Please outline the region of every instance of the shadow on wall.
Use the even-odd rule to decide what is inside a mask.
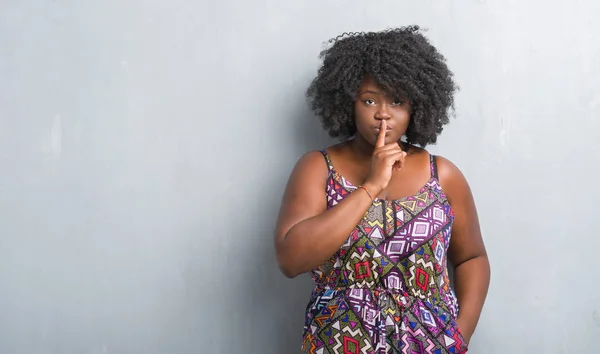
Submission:
[[[273,244],[273,232],[284,188],[291,169],[279,171],[271,176],[265,176],[267,182],[256,195],[257,200],[261,200],[261,206],[252,210],[249,220],[257,220],[256,229],[262,231],[260,235],[253,235],[261,244],[255,248],[254,260],[248,263],[247,276],[243,277],[243,288],[249,289],[248,296],[238,299],[243,302],[239,308],[247,309],[248,313],[243,314],[256,320],[248,322],[263,327],[249,330],[261,340],[245,338],[254,344],[246,352],[277,353],[294,353],[299,352],[304,321],[304,312],[309,300],[313,284],[309,274],[301,275],[294,279],[286,279],[278,269]],[[298,151],[302,154],[308,151],[326,147],[333,142],[322,129],[319,120],[311,114],[303,100],[298,100],[298,105],[290,114],[294,123],[287,126],[291,128],[284,133],[292,151]],[[274,180],[283,177],[283,180]]]

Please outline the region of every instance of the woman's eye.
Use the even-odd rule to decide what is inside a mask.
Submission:
[[[368,99],[363,102],[366,103],[368,105],[374,105],[376,104],[374,100],[370,99]]]
[[[393,103],[392,104],[392,105],[397,106],[401,105],[404,103],[399,99],[395,99]]]

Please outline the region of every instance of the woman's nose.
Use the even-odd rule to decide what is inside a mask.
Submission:
[[[386,104],[382,104],[384,105],[380,105],[377,110],[375,116],[376,119],[387,119],[391,118],[391,114],[389,112],[388,105]]]

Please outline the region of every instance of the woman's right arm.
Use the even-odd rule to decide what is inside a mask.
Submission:
[[[292,172],[285,191],[275,232],[275,245],[279,267],[284,275],[291,278],[308,271],[324,263],[337,252],[372,204],[371,196],[376,197],[386,188],[392,176],[392,172],[403,167],[406,154],[396,142],[385,145],[386,121],[382,120],[380,130],[372,156],[370,173],[363,186],[369,193],[360,188],[343,199],[334,207],[328,210],[325,192],[328,169],[324,159],[320,152],[310,152],[300,159]]]
[[[327,210],[327,201],[325,193],[328,169],[322,154],[316,150],[307,154],[300,159],[292,172],[286,188],[282,202],[275,233],[275,246],[279,267],[284,275],[291,278],[308,271],[325,262],[339,249],[371,205],[372,201],[368,194],[363,190],[348,195],[333,208]],[[369,190],[370,194],[376,192],[374,188]]]

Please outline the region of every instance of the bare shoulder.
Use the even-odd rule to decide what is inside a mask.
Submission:
[[[460,198],[466,194],[470,195],[470,189],[467,180],[461,171],[453,162],[446,158],[438,155],[436,155],[436,162],[438,173],[440,183],[449,200]]]
[[[448,159],[442,156],[436,155],[436,161],[438,172],[440,179],[453,179],[463,177],[462,173],[458,167],[454,163]]]
[[[312,150],[307,152],[301,156],[298,160],[294,169],[294,172],[298,172],[306,170],[313,172],[324,174],[327,174],[328,168],[327,161],[323,153],[324,150],[327,155],[336,155],[340,154],[343,150],[343,144],[336,144],[327,147],[321,150]]]
[[[298,159],[290,175],[288,183],[288,190],[292,189],[305,190],[313,186],[318,188],[321,184],[325,184],[326,179],[329,174],[329,168],[327,160],[322,152],[325,151],[329,155],[334,151],[339,149],[338,145],[333,145],[322,150],[312,150],[305,153]]]
[[[312,150],[303,154],[298,160],[294,169],[296,172],[300,170],[316,170],[327,171],[327,164],[322,152],[318,150]]]

